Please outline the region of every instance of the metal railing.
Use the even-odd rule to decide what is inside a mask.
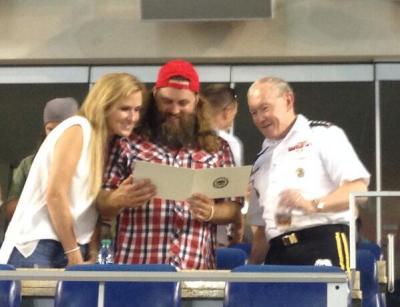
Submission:
[[[350,240],[350,265],[352,285],[353,290],[353,282],[357,279],[355,278],[356,272],[356,245],[357,237],[356,220],[357,216],[356,214],[357,210],[356,205],[356,198],[367,197],[376,197],[378,201],[377,204],[377,240],[380,244],[382,231],[381,230],[382,224],[381,217],[382,219],[380,197],[400,197],[400,191],[371,191],[369,192],[354,192],[349,194],[350,222],[349,226],[350,228],[349,232]],[[388,237],[388,291],[393,293],[394,289],[394,281],[395,277],[394,270],[395,272],[394,241],[394,237],[392,233]]]
[[[212,272],[208,271],[204,272],[200,271],[180,272],[159,272],[95,271],[53,271],[42,269],[35,269],[31,270],[0,271],[0,280],[39,280],[90,281],[99,281],[98,302],[97,307],[104,307],[105,282],[166,282],[199,281],[211,281],[266,283],[327,283],[327,291],[328,307],[341,307],[347,301],[348,291],[348,275],[344,272],[240,272],[224,272],[218,271]]]
[[[133,281],[148,282],[201,281],[215,281],[238,282],[273,282],[277,283],[292,282],[296,282],[313,283],[317,282],[330,283],[342,283],[347,282],[347,275],[343,272],[248,272],[222,272],[218,271],[212,272],[208,271],[204,272],[199,271],[183,272],[142,272],[110,271],[61,271],[54,272],[43,269],[32,270],[0,271],[0,280],[40,280],[91,281],[96,281],[103,282],[107,281],[116,282],[135,282]]]

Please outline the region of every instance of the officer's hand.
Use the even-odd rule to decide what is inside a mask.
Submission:
[[[279,206],[288,208],[293,209],[299,209],[305,212],[306,213],[312,213],[315,211],[311,201],[305,199],[302,195],[299,190],[291,189],[286,189],[288,190],[284,190],[279,194],[280,198],[278,205]]]
[[[194,193],[190,198],[186,200],[189,203],[190,207],[189,209],[191,213],[194,217],[196,219],[199,221],[206,222],[211,221],[214,215],[214,209],[215,203],[213,199],[211,199],[204,195],[199,193]]]
[[[114,201],[116,201],[118,207],[123,208],[135,208],[140,206],[144,204],[156,195],[156,189],[149,179],[142,179],[136,180],[131,176],[127,177],[113,193]]]

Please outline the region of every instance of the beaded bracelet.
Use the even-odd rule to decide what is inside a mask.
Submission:
[[[64,252],[65,255],[72,253],[81,249],[80,248],[79,246],[76,247],[70,250]]]

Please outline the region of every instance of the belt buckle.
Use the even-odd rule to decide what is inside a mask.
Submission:
[[[296,233],[291,233],[291,234],[283,236],[282,238],[282,242],[284,246],[287,246],[292,245],[298,243],[298,239]]]

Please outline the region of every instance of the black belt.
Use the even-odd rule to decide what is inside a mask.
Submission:
[[[316,240],[324,240],[328,236],[337,232],[343,232],[348,234],[349,229],[347,225],[341,224],[332,224],[326,225],[317,226],[296,231],[287,232],[281,235],[270,240],[269,243],[272,246],[288,246],[304,242]]]

